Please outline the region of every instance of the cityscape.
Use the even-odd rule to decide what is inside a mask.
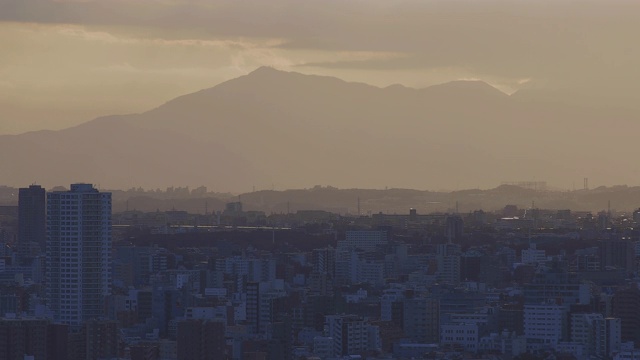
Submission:
[[[500,209],[459,212],[459,204],[446,212],[421,213],[410,207],[403,213],[363,213],[360,197],[353,212],[333,212],[322,210],[290,210],[267,213],[246,208],[240,198],[232,198],[219,209],[212,207],[196,213],[175,209],[163,211],[113,210],[112,193],[81,183],[49,191],[36,184],[17,189],[18,203],[0,206],[0,359],[357,359],[632,359],[640,355],[640,331],[638,273],[640,246],[640,209],[626,212],[608,209],[599,212],[545,209],[507,204]],[[196,199],[208,192],[199,188],[190,191]]]
[[[0,0],[0,360],[640,360],[640,164],[635,158],[640,130],[640,0]]]

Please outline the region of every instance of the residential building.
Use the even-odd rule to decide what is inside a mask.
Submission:
[[[105,297],[111,293],[111,193],[100,192],[90,184],[72,184],[70,191],[50,192],[47,199],[47,289],[48,305],[56,320],[66,324],[79,325],[88,320],[99,318],[105,313]]]

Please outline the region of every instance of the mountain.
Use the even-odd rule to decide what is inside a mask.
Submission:
[[[206,185],[213,190],[241,192],[258,189],[311,187],[318,184],[342,187],[444,189],[492,187],[503,181],[544,180],[565,188],[587,176],[599,184],[613,177],[620,182],[636,183],[639,167],[630,159],[635,149],[635,134],[640,128],[640,123],[627,113],[596,111],[514,99],[483,82],[459,81],[422,89],[393,86],[382,88],[325,77],[260,68],[252,73],[194,93],[179,97],[145,113],[102,117],[69,129],[0,136],[0,183],[21,187],[36,181],[48,187],[82,181],[97,183],[104,188],[191,186]]]

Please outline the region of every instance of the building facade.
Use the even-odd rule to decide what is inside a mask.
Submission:
[[[30,256],[30,249],[32,245],[37,244],[42,248],[45,246],[46,234],[46,194],[45,189],[37,185],[32,185],[27,188],[19,188],[18,249],[19,256],[23,259]]]
[[[105,311],[105,297],[111,293],[111,193],[100,192],[90,184],[72,184],[70,191],[50,192],[47,198],[47,291],[48,305],[56,320],[66,324],[79,325],[88,320],[102,317]]]

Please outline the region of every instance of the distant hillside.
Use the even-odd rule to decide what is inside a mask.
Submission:
[[[455,82],[418,90],[399,86],[381,88],[329,78],[261,68],[247,75],[198,92],[177,98],[145,113],[103,117],[69,129],[0,136],[0,183],[19,187],[35,182],[50,186],[82,181],[98,184],[103,188],[163,188],[174,185],[205,185],[216,191],[239,193],[265,189],[306,188],[318,184],[349,188],[398,188],[437,189],[488,188],[505,181],[544,179],[549,183],[565,188],[587,176],[599,184],[638,183],[640,164],[631,160],[640,124],[632,114],[612,110],[606,113],[580,108],[572,108],[542,101],[531,102],[510,97],[482,82]]]
[[[312,188],[280,191],[265,190],[235,195],[207,192],[197,193],[185,191],[178,192],[132,191],[111,190],[113,194],[113,212],[120,212],[127,209],[149,212],[153,211],[182,210],[194,213],[200,213],[223,210],[227,202],[241,201],[245,210],[265,211],[267,214],[276,213],[296,212],[300,210],[322,210],[344,214],[357,214],[359,199],[361,215],[374,214],[379,212],[405,214],[413,207],[421,214],[436,212],[453,212],[457,208],[462,213],[478,210],[493,211],[503,209],[505,205],[515,205],[523,209],[529,209],[532,205],[541,209],[570,209],[574,211],[591,211],[595,213],[607,209],[610,201],[612,210],[631,212],[640,207],[640,187],[617,186],[613,187],[601,187],[589,190],[563,191],[540,191],[507,185],[502,185],[496,188],[487,190],[472,189],[450,192],[440,192],[405,189],[342,189],[316,186]],[[0,186],[0,205],[17,205],[17,189]]]

